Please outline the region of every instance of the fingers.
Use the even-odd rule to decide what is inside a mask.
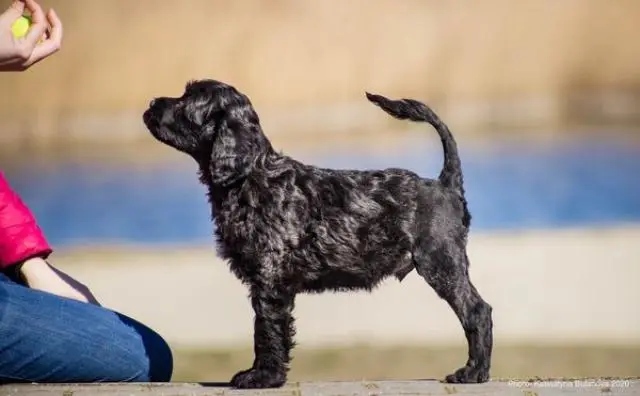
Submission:
[[[63,27],[62,23],[57,14],[52,8],[47,16],[49,23],[51,27],[49,34],[50,39],[58,44],[58,47],[62,47],[61,46],[63,35]]]
[[[45,23],[45,15],[40,6],[35,0],[20,0],[23,1],[27,9],[30,13],[33,21],[35,23],[41,22]]]
[[[63,28],[60,20],[54,10],[50,10],[47,16],[48,22],[51,27],[49,37],[44,41],[36,46],[27,62],[27,66],[30,66],[51,55],[58,51],[61,47],[63,35]]]
[[[32,23],[28,32],[23,41],[25,46],[33,50],[39,41],[46,32],[48,27],[47,19],[40,5],[33,0],[24,0],[27,9],[30,11]]]
[[[55,53],[61,48],[63,33],[62,24],[55,10],[50,10],[46,15],[36,0],[14,0],[10,7],[0,15],[0,29],[6,29],[25,13],[30,14],[31,24],[24,38],[14,38],[12,45],[6,52],[0,62],[0,71],[22,71]]]
[[[6,12],[0,16],[0,24],[6,29],[22,16],[26,8],[31,13],[31,24],[25,37],[13,40],[13,48],[9,51],[10,59],[5,59],[20,64],[28,61],[32,56],[38,42],[47,30],[48,24],[41,7],[33,0],[15,0]]]
[[[0,15],[0,21],[9,24],[11,24],[21,16],[23,15],[25,7],[25,2],[18,0],[14,0],[10,7],[6,11]]]

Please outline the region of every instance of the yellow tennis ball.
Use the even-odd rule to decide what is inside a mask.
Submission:
[[[20,38],[24,37],[27,33],[32,23],[31,18],[27,16],[22,16],[13,23],[12,28],[12,32],[15,38]]]

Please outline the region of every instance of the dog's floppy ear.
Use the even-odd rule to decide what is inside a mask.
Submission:
[[[250,105],[234,107],[231,111],[226,111],[218,126],[212,147],[210,169],[212,183],[223,187],[231,185],[245,178],[251,171],[258,157],[272,149],[260,126],[258,116]]]

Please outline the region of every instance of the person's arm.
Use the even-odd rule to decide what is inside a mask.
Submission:
[[[30,210],[15,191],[10,186],[4,175],[0,171],[0,270],[22,281],[26,286],[61,296],[78,300],[84,302],[99,304],[88,288],[68,275],[50,265],[46,260],[53,251]]]
[[[60,50],[62,42],[62,24],[55,11],[51,10],[45,15],[42,9],[35,0],[14,0],[10,7],[0,15],[0,71],[23,71]],[[25,37],[19,38],[14,37],[11,27],[15,21],[23,15],[26,8],[31,14],[32,23]]]
[[[87,286],[78,281],[67,274],[56,268],[47,261],[40,257],[34,257],[21,263],[18,268],[18,275],[28,287],[64,297],[91,304],[100,305],[100,304]]]

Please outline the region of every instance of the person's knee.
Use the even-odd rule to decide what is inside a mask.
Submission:
[[[149,344],[147,349],[148,365],[148,377],[147,381],[152,382],[168,382],[171,380],[173,371],[173,354],[167,342],[160,336],[156,333],[153,333],[153,339]]]
[[[6,352],[0,364],[0,377],[14,381],[43,382],[124,382],[128,381],[143,382],[167,382],[172,378],[173,362],[171,350],[163,338],[154,331],[130,318],[107,309],[42,293],[16,285],[6,286],[11,289],[3,305],[3,320],[0,326],[0,348]],[[56,315],[48,315],[44,312],[56,312]],[[30,323],[25,328],[21,323]]]
[[[103,350],[104,355],[100,356],[99,361],[95,361],[97,351],[93,352],[94,362],[92,372],[99,373],[96,379],[99,382],[169,382],[172,376],[173,368],[173,358],[171,350],[166,341],[157,333],[146,326],[122,314],[115,314],[117,318],[117,324],[111,326],[110,346]]]
[[[115,341],[116,345],[105,352],[100,361],[94,360],[84,368],[93,374],[85,373],[82,382],[89,380],[89,382],[169,382],[172,376],[173,368],[173,359],[171,350],[165,341],[158,334],[151,332],[129,337],[121,337]]]
[[[173,354],[167,342],[157,333],[145,326],[126,317],[125,321],[133,321],[136,335],[134,340],[123,340],[123,347],[129,351],[125,354],[129,356],[119,358],[124,364],[120,366],[122,381],[139,382],[168,382],[171,380],[173,371]]]

